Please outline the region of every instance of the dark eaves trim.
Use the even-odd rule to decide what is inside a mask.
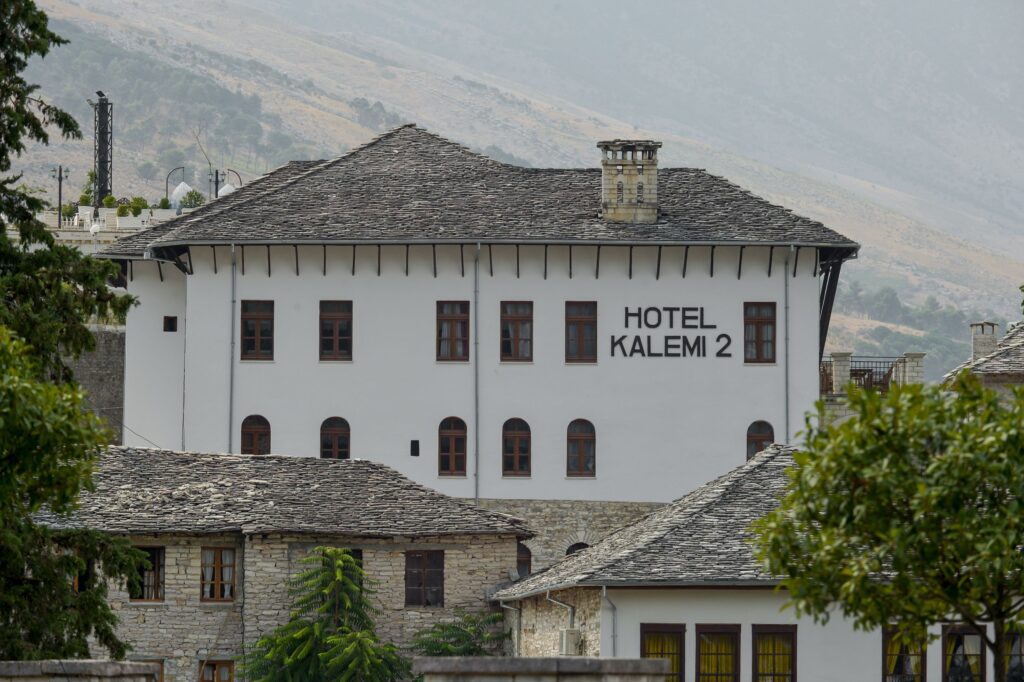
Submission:
[[[202,246],[225,246],[229,245],[282,246],[304,245],[308,246],[387,245],[473,245],[477,244],[510,245],[599,246],[728,246],[833,248],[850,250],[851,258],[860,248],[860,244],[853,242],[758,241],[720,240],[660,240],[656,239],[638,240],[595,240],[493,239],[479,238],[447,239],[427,239],[289,240],[274,241],[256,240],[237,240],[165,241],[155,245],[160,248]]]
[[[625,581],[600,581],[584,579],[576,582],[555,584],[533,589],[525,593],[512,596],[504,595],[499,598],[503,601],[516,601],[542,595],[548,592],[553,592],[576,588],[599,588],[603,587],[625,589],[669,589],[692,590],[715,589],[764,590],[775,590],[782,582],[778,580],[755,580],[684,581],[645,582]],[[496,601],[503,590],[494,596],[491,601]]]

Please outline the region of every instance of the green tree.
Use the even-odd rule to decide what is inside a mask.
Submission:
[[[317,680],[323,682],[380,682],[407,678],[411,667],[393,645],[380,643],[374,631],[373,615],[375,611],[368,598],[373,593],[358,562],[347,549],[318,547],[301,561],[307,568],[293,579],[289,590],[293,600],[290,620],[256,642],[242,657],[243,677],[251,682],[291,682],[295,680]]]
[[[171,205],[169,199],[166,197],[162,197],[158,203],[158,208],[163,209],[170,209]]]
[[[206,200],[205,196],[198,190],[192,189],[183,196],[180,203],[182,208],[196,208],[204,204]]]
[[[112,195],[108,195],[103,198],[102,203],[103,207],[108,208],[115,208],[117,205],[117,199]]]
[[[132,197],[129,205],[133,216],[139,216],[143,210],[149,208],[149,203],[144,197],[136,196]]]
[[[490,656],[498,653],[501,645],[509,636],[503,629],[503,616],[502,612],[482,613],[467,613],[458,611],[454,621],[438,623],[417,633],[413,639],[412,650],[420,655],[432,657],[455,656]]]
[[[128,204],[124,204],[117,206],[116,213],[117,217],[126,217],[132,214],[132,209]]]
[[[757,524],[757,549],[770,573],[780,576],[796,611],[826,623],[835,610],[852,619],[856,627],[871,630],[894,624],[905,641],[926,642],[928,626],[956,619],[976,627],[995,658],[996,682],[1006,682],[1007,634],[1024,626],[1024,461],[1024,389],[1017,389],[1008,401],[967,374],[954,383],[952,391],[939,387],[914,385],[895,388],[886,396],[853,390],[848,401],[854,417],[838,426],[808,420],[804,452],[797,454],[791,483],[780,507]]]

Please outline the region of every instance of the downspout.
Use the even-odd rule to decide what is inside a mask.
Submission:
[[[474,325],[473,336],[474,340],[473,355],[474,381],[474,423],[473,427],[474,439],[474,501],[479,504],[480,494],[480,477],[479,472],[480,450],[480,405],[479,386],[480,382],[479,367],[480,363],[479,352],[479,320],[480,314],[479,305],[479,267],[481,244],[477,242],[474,261],[474,287],[472,311]]]
[[[522,611],[521,607],[508,606],[504,600],[499,600],[499,607],[512,611],[516,613],[516,634],[513,643],[513,650],[512,655],[516,657],[520,656],[520,641],[522,622]]]
[[[617,608],[607,595],[607,586],[602,586],[602,598],[608,603],[612,610],[611,629],[611,657],[616,657],[617,653]]]
[[[236,330],[235,325],[236,293],[236,274],[237,270],[235,246],[232,242],[231,247],[231,298],[230,321],[230,333],[229,380],[229,395],[228,436],[228,454],[233,453],[233,430],[235,369]]]
[[[784,374],[785,444],[790,444],[790,325],[789,268],[790,256],[794,250],[792,244],[786,255],[784,270]]]
[[[546,594],[545,600],[567,609],[569,613],[569,629],[573,629],[575,626],[575,607],[557,600],[550,597],[550,589]]]
[[[185,434],[186,430],[185,425],[186,395],[187,359],[187,343],[188,321],[187,310],[188,312],[188,292],[189,286],[188,275],[186,272],[185,277],[185,286],[184,307],[185,313],[182,317],[183,326],[182,339],[183,350],[182,354],[183,358],[182,375],[182,406],[181,429],[181,450],[186,451],[185,440]]]

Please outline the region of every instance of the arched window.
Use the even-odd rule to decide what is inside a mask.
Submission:
[[[241,427],[241,454],[258,455],[269,454],[271,449],[271,429],[269,421],[261,415],[250,415],[243,420]]]
[[[746,439],[747,445],[747,459],[749,459],[766,448],[774,442],[774,434],[773,427],[767,421],[755,421],[748,427]]]
[[[520,578],[526,578],[532,571],[532,551],[521,541],[517,543],[517,572]]]
[[[596,469],[596,436],[593,424],[586,420],[579,419],[571,422],[568,427],[567,434],[567,476],[576,477],[594,477]]]
[[[530,476],[530,468],[531,436],[529,425],[522,419],[509,419],[504,423],[502,432],[503,446],[503,459],[502,470],[504,476]]]
[[[345,419],[338,417],[332,417],[327,419],[322,423],[320,433],[321,446],[320,457],[331,459],[350,459],[350,428],[348,423]]]
[[[566,551],[566,556],[570,556],[585,549],[589,547],[588,543],[579,542],[571,545]]]
[[[439,428],[438,461],[438,474],[444,476],[466,476],[466,456],[467,428],[464,421],[455,417],[450,417],[441,421]]]

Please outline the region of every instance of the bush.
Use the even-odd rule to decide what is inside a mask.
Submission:
[[[159,199],[158,208],[163,209],[170,209],[171,207],[170,200],[166,197]]]
[[[411,649],[421,656],[435,657],[454,656],[491,656],[499,653],[501,644],[510,636],[503,629],[503,616],[502,612],[488,613],[467,613],[457,610],[455,621],[438,623],[415,634]]]
[[[146,199],[140,196],[136,196],[131,198],[130,202],[131,212],[133,216],[139,216],[143,210],[149,208],[149,204]]]
[[[60,210],[61,214],[64,218],[73,218],[77,211],[74,204],[69,203],[63,205]]]
[[[84,193],[80,195],[78,202],[80,206],[92,206],[93,198],[91,194]]]
[[[108,208],[115,208],[117,205],[117,199],[112,195],[108,195],[102,199],[102,203],[103,207]]]
[[[132,214],[132,209],[127,205],[121,205],[117,207],[116,214],[119,217],[126,217]]]
[[[181,200],[181,208],[196,208],[203,205],[206,200],[205,196],[200,192],[198,190],[192,189],[183,196]]]

